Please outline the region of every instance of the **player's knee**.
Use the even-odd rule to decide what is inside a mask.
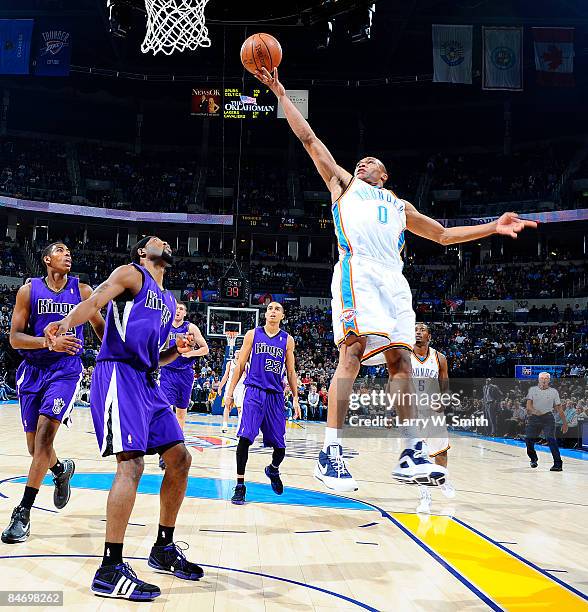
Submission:
[[[179,444],[171,448],[172,452],[164,458],[168,469],[187,475],[190,469],[192,461],[192,456],[184,444]]]
[[[352,372],[358,371],[361,365],[361,358],[363,354],[363,349],[360,343],[357,342],[347,347],[340,354],[339,364],[345,371]]]
[[[409,378],[412,374],[412,366],[409,352],[405,350],[396,349],[385,352],[385,357],[390,378],[399,376]]]
[[[50,452],[51,447],[56,433],[56,426],[48,419],[40,419],[38,424],[34,442],[33,445],[33,455],[35,451],[40,452]]]
[[[144,456],[130,456],[126,453],[121,453],[119,459],[117,471],[138,482],[143,474],[144,468]]]

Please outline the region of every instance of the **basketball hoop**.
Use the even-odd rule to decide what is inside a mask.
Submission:
[[[147,14],[147,28],[145,38],[141,46],[141,52],[146,53],[153,51],[154,55],[161,51],[167,55],[171,55],[176,50],[181,52],[187,49],[194,51],[199,47],[209,47],[211,43],[205,23],[204,10],[208,0],[144,0]]]
[[[232,355],[234,353],[234,349],[237,337],[238,337],[238,332],[236,331],[225,331],[225,335],[227,339],[227,343]]]

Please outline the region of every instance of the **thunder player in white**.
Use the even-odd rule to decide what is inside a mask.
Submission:
[[[448,366],[446,356],[430,346],[431,333],[429,327],[424,323],[417,323],[415,330],[415,342],[411,356],[413,384],[418,395],[425,394],[429,395],[433,394],[446,393],[448,389]],[[446,426],[435,425],[429,429],[430,435],[425,440],[429,456],[438,465],[447,468],[448,457],[447,452],[450,447],[448,435]],[[419,486],[420,502],[416,512],[429,513],[431,508],[431,495],[427,487]],[[447,479],[439,487],[447,497],[455,497],[455,490]]]
[[[329,389],[327,421],[324,445],[315,467],[315,476],[329,488],[344,492],[356,490],[357,484],[349,472],[342,457],[342,430],[349,405],[349,398],[362,363],[386,363],[390,378],[390,385],[398,397],[408,397],[412,391],[410,356],[415,339],[414,332],[415,319],[410,288],[402,272],[403,263],[404,231],[408,230],[445,246],[500,234],[514,238],[526,227],[536,227],[536,222],[521,220],[515,213],[506,213],[496,221],[475,226],[446,228],[436,221],[418,212],[413,205],[383,187],[389,177],[384,164],[375,157],[365,157],[358,162],[353,175],[339,165],[286,94],[285,87],[279,82],[277,68],[271,74],[264,68],[256,73],[257,78],[276,95],[291,129],[302,143],[331,193],[333,215],[340,253],[339,263],[335,267],[332,286],[333,333],[339,348],[339,361]],[[400,460],[392,474],[397,480],[410,483],[436,485],[445,479],[445,469],[430,462],[427,452],[416,427],[406,426],[403,430],[404,442]],[[395,406],[398,415],[403,421],[416,418],[416,408],[410,401]]]
[[[234,353],[233,358],[228,361],[222,378],[219,384],[219,390],[226,384],[224,391],[223,404],[224,408],[223,413],[222,433],[228,432],[228,418],[231,409],[227,407],[226,398],[227,392],[232,381],[240,352],[238,348]],[[244,381],[247,375],[247,370],[246,368],[235,388],[233,395],[233,406],[237,408],[239,419],[240,419],[243,402],[245,388]]]

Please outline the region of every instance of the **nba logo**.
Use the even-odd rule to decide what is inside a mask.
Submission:
[[[132,438],[131,434],[128,434],[127,441],[128,439],[128,444],[132,445]]]

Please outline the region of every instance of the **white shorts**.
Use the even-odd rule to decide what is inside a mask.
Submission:
[[[362,363],[369,365],[386,363],[382,352],[391,348],[404,348],[412,350],[415,340],[415,327],[416,317],[412,307],[412,295],[409,285],[400,268],[391,268],[380,262],[364,257],[353,256],[343,258],[334,268],[332,284],[332,310],[334,338],[338,347],[349,335],[367,336],[368,340]]]
[[[444,437],[439,435],[432,438],[426,438],[425,441],[428,449],[429,455],[432,458],[450,449],[449,439],[448,436]]]
[[[243,408],[243,403],[245,391],[245,386],[243,385],[237,385],[237,386],[234,391],[234,403],[235,407],[239,408]]]

